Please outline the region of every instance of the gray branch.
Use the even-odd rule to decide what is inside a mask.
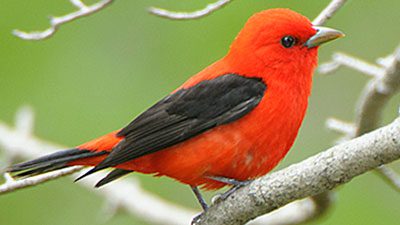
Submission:
[[[372,80],[365,88],[359,101],[359,105],[356,111],[356,128],[355,137],[375,129],[379,126],[380,121],[382,112],[384,107],[390,98],[396,94],[400,89],[400,45],[395,51],[393,55],[389,56],[390,63],[384,67],[384,72],[383,76],[379,77],[379,76]]]
[[[332,0],[326,8],[320,13],[318,17],[313,20],[313,24],[316,25],[321,25],[325,23],[328,20],[333,17],[333,15],[348,1],[346,0]]]
[[[218,0],[218,1],[207,5],[205,8],[191,12],[177,12],[171,11],[164,9],[155,7],[151,7],[147,10],[152,14],[162,17],[175,20],[180,20],[197,19],[208,15],[215,11],[216,11],[231,2],[233,1],[231,0]]]
[[[13,34],[18,37],[25,40],[41,40],[46,39],[50,37],[55,34],[55,33],[61,25],[65,24],[78,19],[95,13],[100,10],[104,8],[113,2],[113,0],[102,0],[92,5],[88,6],[80,0],[70,0],[71,2],[78,10],[68,14],[62,16],[56,17],[50,17],[50,26],[48,29],[41,31],[37,31],[27,32],[19,30],[13,30]]]
[[[304,224],[310,221],[320,217],[326,213],[331,207],[330,207],[334,200],[334,196],[333,192],[328,191],[320,194],[303,199],[295,201],[265,215],[258,217],[254,220],[248,223],[248,225],[293,225]]]
[[[370,81],[365,87],[358,102],[358,106],[356,107],[355,124],[350,124],[334,119],[329,120],[328,127],[336,131],[340,131],[344,136],[339,140],[347,140],[359,136],[377,128],[379,125],[382,115],[384,107],[391,98],[400,91],[400,45],[394,52],[394,53],[385,58],[377,60],[379,66],[364,61],[349,55],[341,53],[333,54],[332,61],[324,64],[319,67],[319,71],[322,73],[329,73],[337,70],[342,66],[346,66],[365,74],[371,75],[372,79]],[[400,176],[395,174],[393,170],[384,165],[376,169],[376,170],[382,178],[399,192],[400,192]]]
[[[387,184],[391,186],[398,192],[400,192],[400,175],[395,172],[394,170],[387,166],[383,165],[376,169],[377,172],[380,173],[381,177]]]
[[[390,124],[377,130],[331,148],[325,151],[289,167],[256,180],[249,185],[234,193],[227,199],[210,207],[209,210],[199,217],[195,224],[200,225],[241,225],[261,215],[265,214],[296,200],[328,191],[340,185],[348,182],[353,178],[381,165],[389,163],[400,158],[400,117]]]
[[[48,173],[20,180],[15,180],[6,173],[4,175],[6,181],[4,184],[0,185],[0,195],[3,194],[10,192],[13,192],[17,190],[47,182],[48,181],[53,180],[60,177],[72,174],[82,169],[79,165],[74,167],[69,167],[61,170],[55,171]]]

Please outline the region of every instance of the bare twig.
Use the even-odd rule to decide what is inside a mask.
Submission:
[[[395,51],[392,58],[391,63],[384,67],[385,72],[383,76],[372,80],[365,88],[359,100],[359,104],[356,113],[356,125],[357,129],[355,135],[358,136],[362,134],[372,130],[379,126],[379,123],[381,119],[381,115],[383,111],[383,106],[387,103],[389,99],[397,93],[400,89],[400,45]]]
[[[27,136],[32,135],[33,131],[34,123],[34,115],[33,111],[30,107],[26,106],[22,106],[18,112],[17,112],[15,120],[16,124],[16,130],[22,135]]]
[[[382,173],[379,175],[383,175],[381,177],[390,185],[397,191],[400,192],[400,177],[394,170],[387,166],[382,166],[377,168],[377,172]]]
[[[355,70],[359,71],[364,74],[379,78],[384,76],[385,72],[385,69],[362,60],[346,54],[342,53],[336,53],[332,55],[332,61],[327,63],[322,64],[318,69],[320,73],[326,74],[335,71],[341,66],[346,66]]]
[[[88,6],[80,0],[70,0],[72,4],[78,8],[78,10],[74,12],[58,17],[50,17],[50,28],[43,31],[39,31],[27,32],[19,30],[14,30],[13,33],[16,36],[22,39],[29,40],[42,40],[50,37],[55,34],[59,27],[64,24],[86,16],[93,14],[98,11],[104,8],[108,5],[114,1],[112,0],[102,0],[92,5]]]
[[[366,85],[359,100],[359,103],[356,109],[355,123],[352,132],[343,132],[344,136],[339,140],[347,140],[361,135],[377,128],[379,124],[384,107],[391,97],[400,91],[400,45],[393,54],[383,59],[377,59],[379,66],[375,65],[345,54],[339,53],[334,54],[331,61],[320,66],[318,70],[322,73],[329,73],[335,71],[342,66],[345,66],[361,72],[365,74],[372,75],[373,79]],[[398,191],[400,192],[400,176],[393,175],[395,172],[385,166],[381,166],[375,170],[380,174],[382,178]],[[332,125],[331,120],[329,125]],[[331,126],[330,128],[336,128]]]
[[[373,79],[368,84],[365,88],[359,100],[359,104],[356,110],[356,121],[354,125],[356,129],[354,133],[350,138],[355,137],[377,128],[379,124],[384,106],[388,100],[400,90],[400,47],[398,47],[393,55],[387,57],[384,63],[380,60],[382,66],[377,66],[363,61],[354,57],[339,53],[333,55],[332,61],[321,65],[319,68],[319,73],[329,73],[335,71],[342,66],[346,66],[366,74],[372,75]]]
[[[313,24],[316,25],[321,25],[323,24],[333,16],[347,1],[348,0],[332,0],[328,6],[313,20]]]
[[[349,135],[353,136],[355,132],[355,128],[354,124],[346,122],[333,118],[329,118],[326,122],[326,126],[330,129],[344,135]]]
[[[170,19],[177,20],[197,19],[206,16],[219,9],[231,2],[233,1],[231,0],[218,0],[218,1],[207,5],[206,7],[200,10],[195,11],[191,12],[175,12],[160,8],[155,7],[151,7],[147,10],[151,13],[158,16]]]
[[[7,173],[5,175],[6,179],[6,183],[2,185],[0,185],[0,194],[4,194],[10,192],[16,191],[16,190],[28,187],[37,185],[64,176],[69,175],[80,170],[82,168],[78,166],[74,167],[71,167],[60,170],[37,176],[20,180],[15,180],[10,177]]]

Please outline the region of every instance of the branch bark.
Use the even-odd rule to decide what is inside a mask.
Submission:
[[[347,140],[359,136],[377,128],[379,125],[382,115],[384,107],[391,98],[400,91],[400,45],[394,52],[394,53],[383,59],[379,59],[377,60],[380,66],[374,65],[351,56],[341,53],[334,54],[331,62],[321,65],[319,69],[321,73],[329,73],[336,70],[341,66],[346,66],[361,72],[372,76],[371,80],[365,87],[358,101],[358,106],[356,107],[355,124],[350,125],[347,123],[339,121],[335,119],[329,121],[328,126],[329,127],[334,130],[339,131],[343,134],[342,140]],[[375,170],[385,181],[399,192],[400,192],[400,176],[395,174],[395,171],[383,165]],[[353,128],[348,129],[349,125]]]
[[[77,166],[73,167],[69,167],[58,171],[54,171],[49,173],[44,174],[33,177],[20,180],[15,180],[10,176],[6,173],[4,175],[6,182],[2,185],[0,185],[0,195],[3,194],[16,191],[17,190],[47,182],[48,181],[53,180],[60,177],[72,174],[82,169],[81,167]]]
[[[147,10],[152,14],[165,18],[175,20],[180,20],[197,19],[206,16],[219,9],[220,9],[229,3],[233,1],[231,0],[218,0],[218,1],[207,5],[205,8],[191,12],[175,12],[160,8],[155,7],[151,7]]]
[[[333,17],[333,15],[348,1],[346,0],[332,0],[326,8],[320,13],[318,17],[313,20],[313,24],[316,25],[321,25],[325,23],[328,20]]]
[[[384,71],[383,76],[379,77],[379,76],[372,80],[365,88],[359,100],[359,105],[356,111],[356,128],[355,137],[365,133],[377,128],[379,125],[382,116],[381,116],[384,107],[390,98],[396,94],[400,89],[400,45],[391,56],[389,56],[391,62],[384,67]]]
[[[41,40],[46,39],[54,35],[60,26],[83,17],[93,14],[100,10],[104,8],[113,2],[113,0],[102,0],[94,4],[89,6],[85,4],[80,0],[70,0],[73,5],[79,9],[74,12],[58,17],[50,17],[50,25],[51,25],[48,29],[41,31],[25,32],[17,29],[13,31],[13,34],[18,37],[25,40]]]
[[[220,225],[224,224],[235,225],[240,225],[298,199],[322,193],[348,182],[353,178],[357,176],[381,165],[389,163],[400,158],[400,117],[389,125],[372,132],[336,146],[294,165],[256,180],[249,185],[232,194],[228,199],[212,206],[193,223],[197,225]]]
[[[330,207],[334,201],[334,193],[329,191],[314,196],[308,197],[304,199],[295,201],[265,215],[258,217],[254,220],[248,223],[248,225],[293,225],[304,224],[310,221],[320,217],[326,213],[331,207]]]

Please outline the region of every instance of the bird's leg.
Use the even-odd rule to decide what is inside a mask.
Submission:
[[[208,208],[208,206],[206,202],[202,196],[197,186],[191,186],[191,188],[195,195],[197,199],[204,211],[206,211]]]
[[[241,181],[230,178],[215,176],[209,176],[208,178],[213,180],[216,181],[230,185],[234,186],[232,187],[227,191],[223,193],[218,196],[217,201],[220,200],[224,200],[237,190],[247,185],[253,181],[254,180],[249,180]]]
[[[241,181],[230,178],[215,176],[209,176],[206,178],[216,181],[230,185],[234,186],[227,191],[218,196],[217,200],[213,202],[218,201],[226,199],[228,197],[234,192],[244,186],[245,186],[253,181],[254,180],[249,180]],[[192,224],[197,224],[198,219],[199,219],[204,212],[208,210],[208,206],[206,202],[202,196],[197,186],[191,186],[192,190],[202,207],[204,211],[198,215],[192,220]]]
[[[231,178],[216,176],[208,176],[207,178],[223,183],[234,186],[241,186],[241,187],[245,186],[253,181],[254,180],[246,180],[242,181],[233,179]]]

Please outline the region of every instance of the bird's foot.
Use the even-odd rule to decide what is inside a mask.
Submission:
[[[226,199],[233,193],[239,189],[251,183],[254,180],[249,180],[241,181],[230,178],[214,176],[210,176],[206,178],[208,178],[212,180],[227,184],[232,186],[229,190],[221,194],[214,196],[212,200],[212,204],[213,204],[217,203]],[[191,188],[203,209],[203,212],[194,217],[190,225],[194,225],[198,224],[200,219],[204,212],[206,212],[209,208],[206,202],[202,196],[197,186],[191,186]]]
[[[214,176],[209,176],[208,178],[219,182],[227,184],[232,185],[232,187],[224,193],[220,194],[217,195],[212,198],[212,202],[213,204],[217,203],[226,199],[233,193],[239,189],[251,183],[254,180],[249,180],[241,181],[230,178]]]
[[[204,211],[200,213],[193,218],[191,222],[191,225],[197,225],[199,223],[204,212]]]

